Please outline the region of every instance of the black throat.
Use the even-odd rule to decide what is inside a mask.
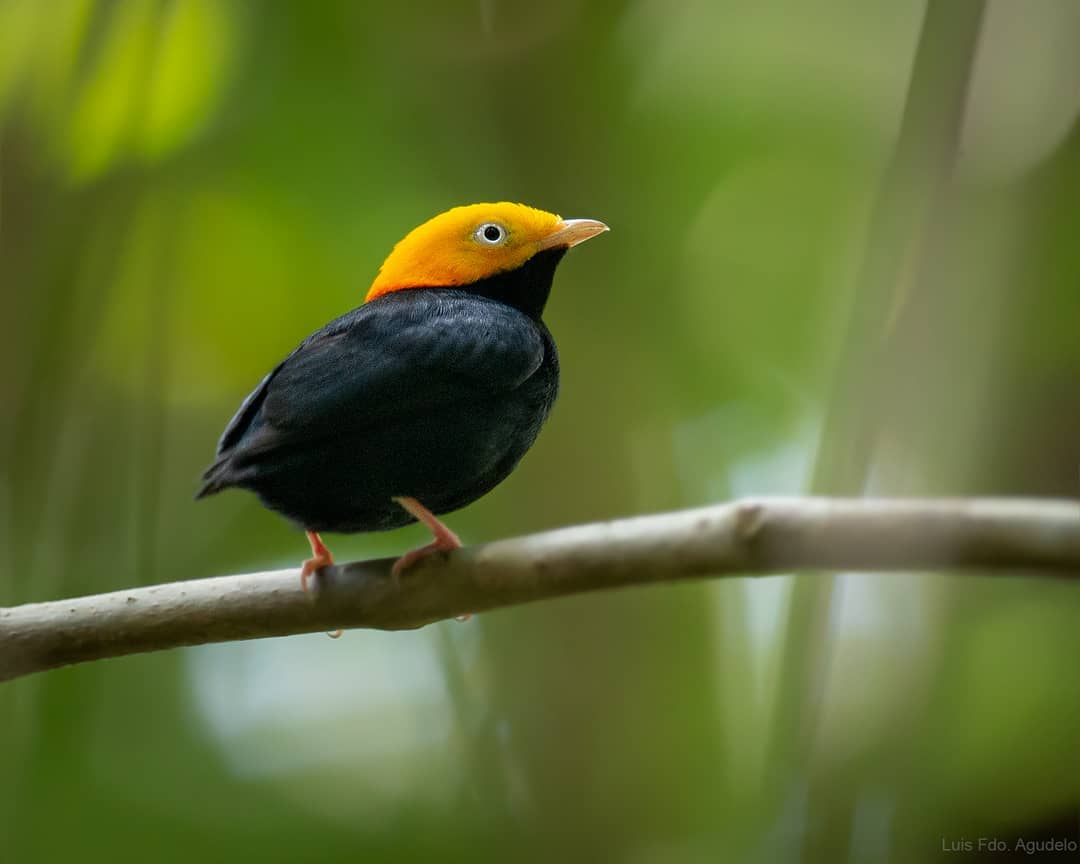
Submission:
[[[539,321],[550,293],[556,267],[567,251],[566,246],[542,251],[531,258],[523,265],[513,270],[500,273],[461,287],[463,291],[493,299],[518,309],[535,320]]]

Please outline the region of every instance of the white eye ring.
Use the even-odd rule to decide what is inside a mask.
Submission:
[[[482,245],[489,246],[497,246],[505,242],[508,236],[508,233],[504,226],[494,222],[488,222],[479,226],[474,233],[475,240]]]

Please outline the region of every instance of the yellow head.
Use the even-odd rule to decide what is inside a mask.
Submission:
[[[609,229],[603,223],[586,219],[563,220],[559,216],[521,204],[502,202],[457,207],[439,215],[416,228],[397,244],[382,266],[367,296],[368,301],[392,291],[406,288],[464,286],[504,271],[515,270],[544,249],[567,248]]]

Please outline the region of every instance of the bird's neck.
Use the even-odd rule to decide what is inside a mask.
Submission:
[[[493,299],[518,309],[536,320],[540,319],[549,295],[556,267],[566,252],[567,248],[555,248],[540,252],[518,268],[493,275],[461,287],[464,291]]]

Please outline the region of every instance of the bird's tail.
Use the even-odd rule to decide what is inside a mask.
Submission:
[[[226,454],[219,457],[202,475],[202,485],[194,497],[198,500],[217,493],[233,485],[233,480],[230,462],[230,456]]]

